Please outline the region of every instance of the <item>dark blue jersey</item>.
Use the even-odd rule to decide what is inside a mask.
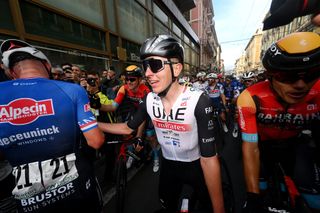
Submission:
[[[2,95],[0,97],[0,151],[11,164],[14,167],[13,174],[16,178],[16,185],[12,193],[18,201],[20,211],[24,212],[40,210],[46,212],[46,208],[52,208],[58,205],[62,205],[63,200],[73,199],[75,200],[87,196],[90,191],[93,192],[94,178],[90,172],[92,169],[90,164],[86,162],[80,153],[80,132],[85,132],[97,127],[97,123],[94,116],[91,112],[87,95],[84,89],[78,85],[59,81],[50,80],[42,78],[35,78],[33,79],[23,79],[4,82],[0,83],[0,90]],[[87,190],[80,189],[86,186]],[[69,206],[73,204],[69,200]]]

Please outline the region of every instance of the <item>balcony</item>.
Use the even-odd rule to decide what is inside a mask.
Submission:
[[[183,13],[190,10],[196,6],[194,0],[173,0],[173,1],[182,13]]]

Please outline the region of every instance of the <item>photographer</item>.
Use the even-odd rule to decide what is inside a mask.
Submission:
[[[108,105],[113,103],[113,100],[110,99],[100,91],[99,73],[95,71],[88,71],[86,81],[84,82],[80,80],[80,84],[86,88],[89,97],[91,109],[93,113],[96,117],[98,121],[109,123],[114,123],[115,121],[113,112],[107,112],[100,110],[102,105]],[[104,178],[106,180],[112,180],[112,173],[114,164],[115,154],[115,146],[110,144],[111,145],[104,144],[100,150],[104,154],[106,155],[105,162],[106,164]],[[106,134],[105,138],[110,141],[114,135]]]

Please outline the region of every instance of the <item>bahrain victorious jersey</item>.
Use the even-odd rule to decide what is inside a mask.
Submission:
[[[144,101],[139,105],[139,109],[132,119],[128,122],[128,126],[135,130],[148,114],[153,122],[159,144],[160,144],[164,158],[170,160],[186,162],[190,162],[198,159],[202,156],[207,157],[214,156],[216,153],[215,145],[216,141],[214,134],[213,107],[210,98],[202,92],[191,87],[186,86],[184,91],[180,94],[172,108],[169,115],[166,114],[160,97],[153,92],[149,93]]]
[[[16,179],[16,185],[12,192],[19,205],[20,212],[34,212],[41,211],[46,212],[64,200],[72,199],[70,200],[80,199],[92,192],[94,187],[94,179],[90,172],[91,166],[82,156],[79,151],[80,143],[80,131],[85,132],[97,127],[97,123],[90,109],[88,98],[83,88],[78,85],[64,82],[51,80],[41,78],[23,79],[4,82],[0,83],[0,90],[2,94],[0,97],[0,151],[11,164],[13,167],[13,174]],[[64,205],[73,205],[70,201]]]
[[[279,140],[297,136],[303,129],[307,128],[311,129],[315,126],[311,125],[320,121],[320,81],[318,81],[311,89],[302,103],[292,104],[285,108],[279,101],[278,97],[272,89],[271,89],[269,81],[265,81],[256,84],[246,89],[238,98],[239,122],[242,132],[242,140],[249,142],[258,142],[258,134],[261,141],[270,140]]]

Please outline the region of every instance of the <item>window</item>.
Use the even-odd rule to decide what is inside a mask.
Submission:
[[[4,28],[5,29],[14,31],[15,29],[15,28],[10,10],[9,3],[9,1],[5,1],[1,0],[0,3],[0,28]]]
[[[119,26],[121,35],[131,40],[141,43],[145,40],[148,34],[147,19],[147,13],[145,9],[140,5],[134,1],[120,0],[119,1],[119,11],[118,15],[119,19]]]
[[[154,21],[155,25],[154,23],[154,34],[168,34],[169,31],[167,27],[164,26],[161,22],[156,19]]]
[[[110,34],[110,43],[111,53],[116,56],[117,54],[118,41],[118,37],[112,34]]]
[[[108,23],[108,27],[111,31],[116,32],[116,19],[114,7],[114,0],[106,0],[106,11]]]
[[[58,8],[71,14],[81,19],[88,21],[101,27],[103,27],[103,20],[100,0],[74,0],[70,1],[60,0],[41,0],[41,1],[54,7]]]
[[[167,15],[154,3],[153,6],[153,11],[155,15],[164,25],[169,26],[168,24],[169,24],[168,22],[169,20]]]
[[[32,4],[23,1],[20,2],[22,15],[24,21],[25,27],[26,32],[33,34],[51,38],[76,44],[101,50],[106,50],[105,43],[105,33],[83,24],[72,20],[44,9]]]

